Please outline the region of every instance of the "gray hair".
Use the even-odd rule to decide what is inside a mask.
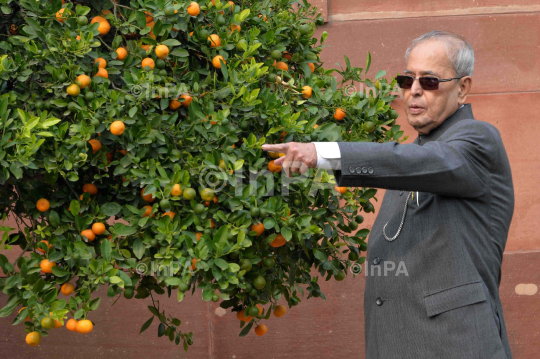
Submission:
[[[457,74],[457,77],[468,76],[472,77],[474,65],[474,51],[470,43],[461,36],[453,33],[442,31],[432,31],[413,40],[406,51],[405,58],[407,63],[412,50],[419,44],[427,41],[434,40],[443,42],[445,44],[449,60],[452,64]]]

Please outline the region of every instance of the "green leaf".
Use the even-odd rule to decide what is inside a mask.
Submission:
[[[116,223],[112,229],[112,233],[118,236],[125,236],[134,234],[138,231],[135,227],[128,226],[122,223]]]
[[[263,221],[264,227],[266,229],[270,229],[274,227],[276,223],[274,219],[270,217],[266,217]]]
[[[214,294],[214,290],[209,289],[211,290],[203,290],[203,294],[202,297],[204,301],[208,301],[212,300],[212,298]]]
[[[229,271],[234,272],[238,272],[240,270],[240,266],[238,264],[234,263],[228,263]],[[243,231],[240,232],[244,233]]]
[[[119,213],[122,207],[117,203],[113,202],[109,202],[100,207],[100,213],[104,214],[107,216],[114,216]]]
[[[223,270],[227,270],[229,267],[228,263],[224,260],[221,258],[216,258],[215,260],[214,258],[214,263],[220,268]]]
[[[181,284],[182,282],[182,280],[180,278],[176,277],[170,277],[166,279],[165,278],[165,283],[172,286],[176,286]]]
[[[385,70],[381,70],[377,72],[375,76],[375,79],[378,79],[386,75],[386,71]]]
[[[102,257],[106,260],[104,261],[110,262],[111,258],[111,254],[112,250],[111,243],[107,240],[103,240],[100,245],[101,253]]]
[[[63,277],[69,274],[69,271],[66,270],[62,268],[57,267],[59,266],[56,266],[52,267],[52,274],[53,274],[58,277]]]
[[[70,203],[69,207],[70,211],[73,216],[78,216],[80,209],[80,204],[78,200],[72,200]]]
[[[186,50],[182,48],[177,48],[171,52],[171,56],[184,57],[189,57],[189,52]]]
[[[240,331],[239,337],[242,337],[248,334],[252,327],[254,323],[252,322],[250,322],[246,327],[245,326],[241,332]]]
[[[142,28],[146,27],[146,17],[144,13],[140,11],[137,11],[136,14],[137,22],[138,26]]]
[[[60,224],[59,216],[57,212],[53,210],[52,209],[49,213],[49,221],[52,227],[58,227]]]
[[[33,292],[38,293],[43,289],[45,285],[45,281],[41,278],[39,278],[37,282],[34,284],[32,288]],[[54,266],[53,268],[55,268]]]
[[[281,227],[281,233],[286,240],[289,241],[292,239],[292,234],[291,230],[287,227],[283,227],[282,229]]]
[[[133,251],[135,255],[138,259],[141,259],[143,256],[145,252],[145,247],[143,243],[141,238],[138,238],[134,241],[133,246]]]
[[[139,333],[139,334],[143,332],[152,324],[154,317],[153,315],[152,317],[143,324]]]
[[[179,40],[174,39],[169,39],[162,42],[161,43],[162,45],[171,46],[169,47],[178,46],[182,44],[178,41]]]
[[[371,56],[369,50],[368,53],[366,63],[365,73],[366,75],[370,67],[371,61]]]

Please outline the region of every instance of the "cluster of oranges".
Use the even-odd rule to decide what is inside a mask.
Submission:
[[[263,312],[263,308],[260,304],[256,304],[256,306],[249,309],[248,317],[245,314],[245,308],[237,312],[237,319],[244,322],[249,322],[255,317],[260,316]],[[286,314],[287,311],[285,305],[278,305],[274,310],[274,315],[279,318]],[[265,335],[267,331],[267,326],[263,324],[258,324],[255,329],[256,335],[261,336]]]

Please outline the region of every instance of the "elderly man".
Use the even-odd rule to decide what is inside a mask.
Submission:
[[[478,359],[512,359],[499,294],[502,259],[514,207],[513,183],[507,155],[498,130],[491,124],[474,119],[470,104],[464,104],[472,84],[474,53],[469,43],[459,35],[434,30],[414,40],[406,53],[406,71],[396,79],[403,91],[405,111],[408,123],[419,133],[413,144],[385,143],[289,143],[263,146],[263,150],[282,152],[287,155],[274,161],[288,174],[316,167],[336,170],[335,175],[338,186],[371,187],[387,189],[369,238],[367,253],[368,270],[364,298],[366,353],[367,359]],[[400,265],[406,268],[407,275],[384,271]]]

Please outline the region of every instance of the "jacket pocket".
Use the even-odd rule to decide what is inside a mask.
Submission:
[[[428,317],[430,317],[443,313],[447,311],[487,300],[483,287],[482,281],[476,281],[449,288],[424,296],[424,301]]]

